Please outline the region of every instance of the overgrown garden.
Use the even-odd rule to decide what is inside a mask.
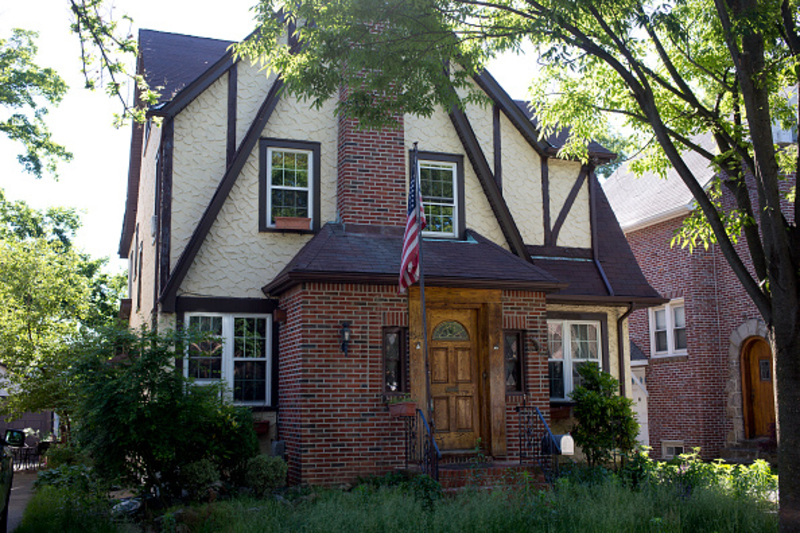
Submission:
[[[777,478],[763,460],[749,466],[701,462],[695,452],[669,463],[653,462],[644,451],[631,450],[619,464],[610,451],[629,447],[636,430],[630,411],[630,400],[613,395],[617,382],[591,365],[581,370],[584,380],[575,393],[582,421],[602,419],[603,429],[575,428],[592,458],[592,465],[564,464],[561,475],[551,487],[529,474],[510,474],[488,492],[482,483],[477,461],[473,480],[465,489],[448,493],[430,477],[399,472],[363,480],[348,488],[286,487],[286,464],[279,458],[260,455],[249,410],[229,405],[223,388],[198,386],[174,370],[175,356],[190,344],[204,344],[189,332],[104,331],[74,348],[78,363],[72,371],[81,392],[75,394],[73,440],[50,451],[49,468],[40,473],[20,530],[24,533],[51,531],[109,532],[138,530],[172,532],[253,531],[609,531],[754,531],[777,531]],[[138,498],[121,498],[123,489]]]

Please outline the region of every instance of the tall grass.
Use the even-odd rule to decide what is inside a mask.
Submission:
[[[108,502],[89,497],[69,487],[40,486],[26,507],[22,522],[14,533],[50,533],[54,532],[75,533],[115,533],[119,530],[118,525],[109,519],[109,507]]]
[[[241,498],[185,507],[167,513],[150,525],[148,531],[210,533],[219,532],[370,532],[381,533],[418,532],[448,533],[541,531],[551,533],[704,532],[737,533],[778,531],[777,506],[773,492],[776,479],[764,462],[745,468],[702,462],[688,455],[683,462],[670,465],[652,462],[645,456],[633,459],[619,475],[602,469],[578,470],[558,480],[553,490],[542,491],[524,474],[510,480],[508,487],[485,491],[477,485],[454,495],[442,495],[439,484],[424,476],[407,479],[394,474],[358,486],[349,492],[320,489],[288,492],[285,498]],[[42,486],[30,502],[20,532],[61,531],[86,533],[118,531],[108,516],[108,503],[86,495],[82,497],[64,487]]]
[[[193,518],[181,520],[189,531],[201,533],[218,531],[245,532],[278,532],[301,531],[310,533],[339,531],[387,533],[404,532],[466,533],[471,532],[515,532],[524,531],[608,533],[641,532],[766,532],[778,530],[776,515],[765,511],[756,501],[737,498],[715,488],[699,488],[686,498],[670,487],[657,484],[633,491],[611,477],[595,484],[578,484],[567,481],[560,482],[554,491],[544,492],[523,489],[486,491],[472,490],[438,500],[426,508],[425,502],[404,487],[386,487],[352,492],[326,491],[317,493],[315,498],[294,503],[279,503],[274,501],[240,500],[195,508]]]

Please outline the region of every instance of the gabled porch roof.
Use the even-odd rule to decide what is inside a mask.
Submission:
[[[261,289],[266,295],[275,296],[302,282],[315,281],[374,284],[396,284],[398,280],[403,239],[403,228],[336,224],[328,223],[310,240],[275,278]],[[462,241],[439,239],[424,239],[423,246],[425,282],[433,286],[453,286],[477,288],[512,289],[549,292],[567,287],[552,275],[505,250],[472,230],[467,230],[467,238]]]

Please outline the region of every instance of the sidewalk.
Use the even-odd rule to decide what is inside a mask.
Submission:
[[[9,506],[8,532],[12,532],[18,527],[21,522],[25,508],[33,493],[32,485],[37,476],[37,472],[33,471],[17,471],[14,475]]]

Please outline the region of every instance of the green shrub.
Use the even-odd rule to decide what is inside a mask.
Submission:
[[[81,396],[74,416],[79,423],[77,436],[80,444],[90,453],[98,473],[105,479],[139,487],[143,494],[158,494],[163,503],[179,498],[182,492],[181,471],[190,464],[207,458],[227,471],[254,454],[254,427],[245,408],[233,406],[226,400],[229,396],[221,384],[198,386],[174,369],[175,353],[182,354],[189,341],[203,347],[202,339],[189,333],[172,331],[161,334],[149,331],[105,330],[82,346],[74,370]]]
[[[62,465],[72,466],[75,465],[89,465],[91,462],[87,455],[76,447],[69,444],[59,444],[50,447],[46,453],[47,466],[50,468],[56,468]]]
[[[264,455],[260,455],[250,459],[247,463],[245,478],[245,484],[252,489],[256,496],[262,497],[270,493],[276,489],[285,485],[288,468],[285,462],[280,457],[276,457]]]
[[[633,413],[631,399],[618,395],[619,383],[613,376],[600,370],[596,364],[583,364],[577,368],[583,382],[572,391],[571,396],[575,402],[574,413],[578,425],[571,431],[576,443],[580,446],[590,466],[594,466],[606,463],[611,460],[613,451],[630,452],[635,446],[639,428]]]
[[[81,465],[62,465],[58,467],[40,471],[34,483],[34,488],[40,488],[46,486],[68,489],[77,493],[89,495],[101,495],[106,492],[107,486],[100,481],[89,466]]]
[[[181,480],[184,488],[189,494],[191,498],[196,499],[201,498],[206,494],[209,487],[220,480],[220,472],[216,465],[208,459],[201,460],[184,466],[181,471]]]

